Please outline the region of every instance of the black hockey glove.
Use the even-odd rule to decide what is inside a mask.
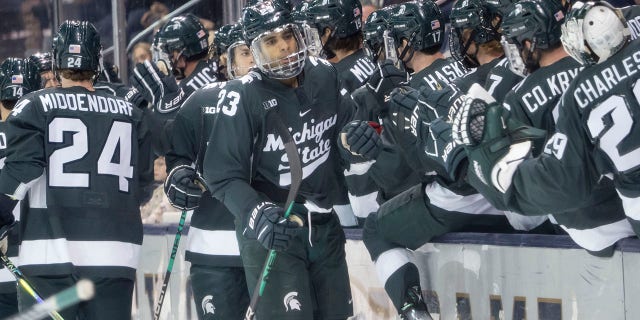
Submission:
[[[465,160],[467,156],[464,146],[456,143],[453,140],[451,134],[451,124],[447,122],[441,117],[429,123],[425,123],[419,120],[422,125],[419,125],[420,135],[419,144],[423,146],[424,153],[421,159],[424,165],[432,168],[442,176],[447,178],[453,182],[458,181],[465,171],[462,165],[466,164]]]
[[[358,120],[355,120],[344,126],[340,133],[340,141],[338,141],[339,150],[343,158],[350,163],[360,163],[375,160],[382,149],[382,141],[377,130],[381,129],[378,123]]]
[[[396,68],[391,60],[386,60],[383,62],[378,64],[378,69],[369,79],[366,85],[368,90],[375,96],[378,102],[381,115],[385,115],[388,109],[389,96],[392,90],[408,82],[409,77],[408,73]]]
[[[301,225],[290,220],[284,218],[285,210],[271,202],[261,202],[252,210],[246,227],[244,231],[244,236],[248,239],[255,239],[261,243],[268,250],[284,251],[288,248],[294,236],[299,232]]]
[[[469,183],[479,190],[485,189],[485,186],[489,186],[502,193],[506,192],[511,185],[513,176],[519,164],[530,156],[533,143],[536,139],[545,139],[546,131],[526,126],[510,117],[508,111],[496,102],[487,103],[485,99],[473,97],[471,93],[453,118],[453,137],[457,143],[466,145],[469,162]]]
[[[199,202],[206,187],[204,181],[195,169],[189,166],[183,165],[174,168],[169,174],[164,185],[164,190],[171,205],[176,208],[182,210],[193,210],[199,206]]]
[[[134,69],[130,80],[131,86],[135,88],[142,97],[145,100],[152,105],[155,112],[164,113],[169,113],[179,108],[181,99],[184,93],[178,86],[175,78],[171,76],[167,76],[161,72],[156,65],[147,60],[142,63],[137,64]],[[132,93],[129,101],[133,103],[141,98]]]
[[[5,194],[0,194],[0,250],[3,255],[6,254],[8,247],[8,240],[7,238],[10,231],[16,224],[15,218],[13,214],[13,211],[18,201],[13,199]]]

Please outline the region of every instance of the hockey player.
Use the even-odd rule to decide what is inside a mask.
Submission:
[[[22,270],[45,298],[74,284],[78,278],[89,278],[96,285],[96,294],[92,300],[62,311],[60,315],[68,319],[129,319],[131,315],[132,294],[143,234],[139,209],[142,187],[151,182],[152,174],[149,158],[149,132],[141,120],[142,112],[121,98],[93,92],[93,83],[99,72],[100,38],[95,26],[85,21],[65,21],[58,29],[53,45],[54,70],[61,80],[61,87],[40,90],[26,95],[16,104],[6,122],[7,145],[5,165],[0,174],[0,216],[6,217],[17,203],[29,192],[29,209],[21,221],[21,243],[19,259]],[[28,294],[20,292],[20,309],[26,308],[35,302]]]
[[[516,53],[506,49],[511,60],[511,66],[519,66],[518,71],[527,75],[524,81],[508,94],[503,104],[511,113],[511,117],[527,125],[546,130],[551,136],[555,131],[555,121],[558,111],[554,109],[571,81],[582,69],[581,65],[567,54],[560,41],[561,26],[564,21],[564,7],[556,0],[524,0],[517,3],[509,15],[504,19],[503,28],[504,39],[508,42],[504,47],[516,49]],[[594,254],[609,255],[613,253],[613,246],[617,240],[634,234],[629,223],[625,219],[623,208],[610,181],[605,179],[596,189],[589,201],[590,205],[582,209],[574,210],[553,216],[554,221],[559,222],[563,229],[569,233],[574,241]],[[534,148],[535,156],[542,152],[543,143]],[[610,229],[611,223],[619,226],[614,230]]]
[[[440,117],[447,117],[451,104],[443,104],[441,109],[429,108],[429,104],[437,105],[437,101],[428,100],[418,101],[422,98],[417,91],[409,87],[404,87],[391,96],[388,113],[390,120],[386,125],[386,130],[392,131],[405,156],[419,159],[414,170],[422,174],[427,173],[422,183],[414,186],[381,205],[378,212],[369,216],[365,224],[363,239],[388,294],[400,314],[407,319],[430,319],[426,306],[422,298],[418,270],[411,260],[410,250],[416,249],[429,241],[434,237],[452,231],[514,231],[506,217],[506,213],[493,207],[464,181],[464,177],[450,177],[447,172],[423,154],[427,152],[438,155],[454,164],[464,159],[461,149],[448,150],[446,141],[440,141],[425,148],[422,142],[424,138],[418,125],[418,110],[428,110]],[[453,31],[452,50],[456,50],[455,57],[470,67],[476,67],[475,71],[452,81],[456,88],[469,88],[473,83],[484,84],[489,70],[501,60],[502,50],[499,41],[498,25],[500,18],[497,12],[482,0],[457,1],[451,13]],[[384,68],[381,85],[373,85],[380,100],[389,93],[391,86],[383,84],[394,69]],[[449,97],[445,90],[432,90],[428,87],[427,92],[434,92]],[[517,225],[523,229],[529,229],[529,225]]]
[[[5,159],[5,151],[7,147],[6,120],[19,98],[28,93],[40,89],[41,83],[40,73],[36,64],[28,59],[14,58],[7,58],[0,66],[0,114],[1,118],[0,125],[0,170],[2,169]],[[0,270],[0,318],[6,318],[18,312],[18,304],[16,288],[16,282],[14,277],[6,268]],[[10,258],[16,264],[17,260],[19,245],[19,223],[16,223],[6,235],[7,229],[0,229],[0,250]],[[18,204],[12,212],[15,221],[19,221],[20,217],[20,207]]]
[[[191,263],[190,275],[195,305],[213,304],[216,312],[210,312],[204,308],[197,308],[198,319],[241,319],[249,304],[249,291],[247,287],[234,226],[233,216],[220,201],[212,197],[208,191],[201,194],[200,189],[193,181],[198,180],[202,172],[202,162],[210,132],[216,113],[213,108],[224,85],[224,81],[208,85],[197,91],[183,104],[175,119],[172,140],[172,148],[166,156],[168,168],[172,168],[165,185],[165,189],[170,202],[181,210],[194,210],[189,231],[185,259]],[[246,75],[254,64],[253,57],[242,35],[242,27],[236,23],[228,33],[229,45],[227,51],[227,68],[229,79],[236,79]],[[221,135],[218,139],[227,139]]]
[[[44,88],[56,87],[60,85],[58,79],[56,79],[52,70],[52,58],[50,52],[40,52],[34,54],[29,57],[29,60],[36,64],[38,67],[42,81],[41,87]]]
[[[635,143],[629,138],[637,134],[633,123],[638,120],[637,71],[640,64],[634,57],[640,53],[638,41],[629,42],[629,32],[621,13],[604,2],[575,2],[563,27],[562,42],[568,53],[587,67],[574,78],[562,97],[557,112],[556,132],[548,141],[542,154],[535,158],[529,158],[529,154],[540,133],[514,120],[497,105],[475,97],[471,99],[456,114],[453,130],[457,142],[468,144],[469,168],[469,181],[491,199],[501,202],[513,210],[527,214],[561,213],[592,205],[591,201],[606,177],[612,180],[630,223],[638,235],[638,160]],[[606,247],[626,233],[624,223],[603,220],[603,228],[611,236],[594,242],[584,239],[588,245]]]
[[[138,105],[140,100],[150,103],[153,111],[152,115],[154,132],[159,132],[156,136],[155,145],[156,153],[163,155],[167,153],[171,128],[170,120],[172,120],[182,104],[194,91],[209,83],[218,81],[217,77],[217,67],[214,61],[208,59],[209,44],[206,30],[197,17],[191,14],[171,18],[158,32],[154,38],[154,63],[149,61],[136,65],[131,78],[131,84],[134,88],[129,92],[128,99]],[[171,75],[164,74],[169,71]]]
[[[307,12],[308,17],[318,30],[326,58],[333,63],[339,74],[344,88],[349,94],[356,89],[364,85],[369,78],[374,72],[376,67],[363,48],[362,19],[362,10],[360,0],[314,0],[309,5]]]
[[[248,286],[254,289],[266,259],[268,249],[278,250],[277,256],[256,312],[257,319],[345,319],[352,314],[351,295],[344,249],[345,237],[337,217],[332,211],[336,192],[344,192],[344,186],[337,184],[341,170],[334,150],[339,130],[351,117],[353,104],[350,98],[340,93],[340,83],[334,68],[327,61],[307,56],[307,50],[297,25],[293,22],[287,7],[277,2],[265,1],[244,9],[242,23],[245,37],[250,46],[258,70],[240,79],[227,82],[220,92],[218,102],[210,109],[218,114],[212,127],[204,162],[204,177],[212,194],[224,204],[235,217],[236,229]],[[283,218],[285,211],[282,207],[292,183],[288,156],[282,140],[289,132],[298,148],[303,175],[292,213],[304,222],[304,226]]]
[[[228,80],[226,68],[227,68],[227,50],[229,45],[228,41],[229,41],[228,37],[229,31],[233,28],[233,24],[230,24],[222,26],[215,31],[214,35],[213,46],[217,62],[218,70],[218,78],[220,81],[224,81]]]

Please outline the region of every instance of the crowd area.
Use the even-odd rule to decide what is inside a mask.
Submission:
[[[345,258],[345,228],[362,228],[363,241],[386,292],[401,319],[432,319],[421,292],[420,271],[412,261],[412,251],[447,232],[566,234],[591,254],[605,259],[613,254],[617,240],[637,236],[640,226],[640,88],[639,7],[632,3],[566,0],[465,0],[451,1],[269,0],[248,2],[236,23],[218,26],[210,19],[190,13],[172,17],[133,49],[128,84],[121,83],[117,69],[100,55],[106,43],[96,21],[66,20],[53,32],[51,51],[4,59],[0,66],[0,234],[3,264],[11,260],[44,298],[87,278],[94,282],[97,294],[92,300],[58,311],[64,319],[129,319],[144,223],[179,222],[181,230],[187,214],[192,212],[185,257],[191,264],[190,275],[198,319],[347,319],[353,315],[348,269]],[[38,302],[33,293],[4,269],[0,271],[0,318],[23,311]],[[170,13],[167,5],[156,1],[140,18],[148,25]]]

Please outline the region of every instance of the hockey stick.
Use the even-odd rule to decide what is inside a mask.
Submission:
[[[169,262],[164,278],[162,287],[154,313],[154,319],[157,320],[159,319],[164,299],[173,267],[174,261],[177,254],[178,248],[186,218],[187,212],[186,210],[183,210],[181,216],[175,238]]]
[[[36,290],[30,283],[23,274],[3,252],[0,256],[0,261],[4,267],[11,272],[20,286],[30,295],[35,299],[38,304],[42,304],[44,301],[41,296]],[[60,314],[54,310],[50,315],[53,319],[58,320],[64,320]]]
[[[68,307],[93,298],[95,292],[94,285],[90,280],[83,279],[78,281],[75,285],[60,292],[33,306],[27,310],[21,313],[8,318],[6,320],[32,320],[43,319],[49,315],[56,314],[58,310],[62,310]]]
[[[303,177],[301,161],[294,141],[286,126],[281,119],[276,113],[276,111],[272,111],[269,115],[273,115],[273,121],[279,134],[283,140],[285,150],[289,163],[291,178],[291,182],[290,187],[285,204],[286,209],[284,218],[288,218],[290,214],[299,188]],[[245,315],[245,320],[250,320],[254,319],[256,308],[260,298],[263,294],[267,283],[268,277],[276,258],[277,252],[271,248],[268,253],[265,263],[251,298],[250,304]]]

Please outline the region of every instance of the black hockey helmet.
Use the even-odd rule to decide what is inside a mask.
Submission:
[[[39,90],[41,85],[41,80],[40,73],[36,64],[28,59],[24,59],[11,57],[3,61],[0,65],[0,101],[16,101],[26,94],[33,91]]]
[[[67,69],[89,71],[94,71],[97,75],[100,69],[100,60],[102,47],[100,40],[100,36],[94,25],[87,21],[67,20],[60,25],[57,33],[54,37],[53,44],[53,52],[54,66],[56,70]]]
[[[341,38],[345,38],[355,34],[362,30],[362,8],[360,0],[314,0],[310,2],[308,10],[308,17],[316,27],[322,36],[326,28],[332,29],[332,35]]]
[[[451,54],[454,58],[462,63],[466,68],[473,68],[479,65],[476,56],[466,53],[473,42],[476,46],[494,41],[500,41],[500,35],[499,31],[501,16],[496,8],[482,0],[458,0],[454,6],[450,14],[451,29],[450,38],[450,48]],[[468,36],[466,40],[463,35],[467,29]]]

